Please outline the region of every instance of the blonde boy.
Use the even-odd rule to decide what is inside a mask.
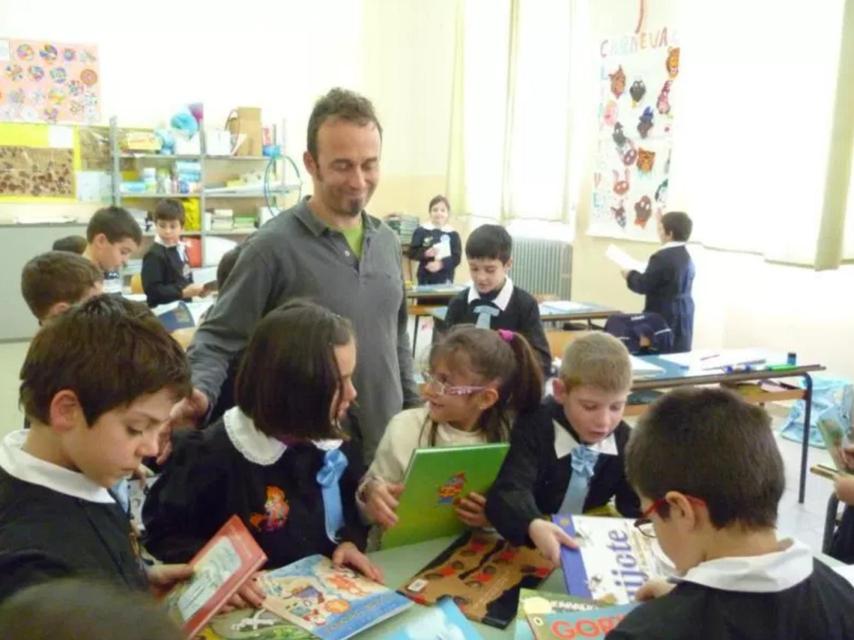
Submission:
[[[486,511],[488,518],[502,535],[515,544],[532,543],[549,559],[558,563],[561,543],[574,547],[572,539],[544,516],[559,513],[578,514],[605,506],[615,497],[617,510],[624,516],[639,516],[639,500],[627,481],[624,471],[624,451],[631,430],[622,418],[632,379],[629,354],[623,344],[611,335],[597,332],[573,341],[565,351],[559,378],[554,382],[554,397],[547,397],[536,412],[518,417],[512,433],[510,451],[488,496]]]

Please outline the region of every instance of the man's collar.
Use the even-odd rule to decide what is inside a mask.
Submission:
[[[687,571],[681,580],[727,591],[758,593],[774,593],[788,589],[802,582],[813,574],[814,560],[810,548],[798,541],[787,539],[780,541],[778,551],[757,556],[729,557],[706,561]]]
[[[68,469],[36,457],[24,451],[23,447],[29,430],[19,430],[8,434],[0,444],[0,467],[11,476],[19,480],[46,488],[62,494],[92,502],[110,504],[115,502],[109,491],[91,480],[82,473]]]
[[[491,303],[498,307],[501,311],[505,311],[508,305],[512,295],[514,287],[513,283],[508,275],[501,290],[494,300]],[[468,304],[480,299],[480,295],[473,281],[470,283],[468,295]]]
[[[258,465],[267,466],[275,464],[289,447],[282,441],[264,434],[255,427],[252,419],[244,414],[239,407],[234,407],[225,412],[223,418],[226,432],[233,446],[249,461]],[[311,442],[316,448],[326,451],[340,447],[343,440],[316,440]]]
[[[306,197],[295,207],[294,214],[314,235],[318,237],[328,230],[332,231],[332,228],[315,214],[309,205],[309,197]],[[362,211],[360,215],[363,227],[366,232],[375,230],[380,225],[379,220]]]

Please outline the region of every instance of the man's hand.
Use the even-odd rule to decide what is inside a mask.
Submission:
[[[168,424],[162,429],[159,435],[159,449],[157,459],[157,463],[162,465],[168,458],[172,451],[171,438],[173,429],[182,426],[188,426],[198,427],[202,419],[207,413],[210,403],[206,395],[198,389],[194,388],[190,396],[181,400],[172,407]]]
[[[529,525],[528,532],[529,536],[542,555],[556,565],[560,565],[560,556],[561,546],[566,546],[570,548],[577,548],[577,542],[557,525],[547,520],[541,519],[535,519]]]
[[[371,520],[385,529],[392,527],[397,523],[398,518],[395,512],[399,504],[398,499],[404,489],[404,485],[397,483],[387,483],[380,479],[376,478],[369,481],[364,490],[365,500],[365,513]]]

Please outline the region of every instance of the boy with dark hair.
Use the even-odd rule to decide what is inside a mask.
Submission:
[[[92,263],[81,256],[65,251],[50,251],[34,257],[25,264],[21,276],[21,289],[22,295],[28,306],[40,324],[50,317],[63,313],[72,305],[101,293],[103,285],[103,273]]]
[[[97,211],[92,217],[87,227],[87,247],[82,256],[88,259],[104,272],[104,292],[109,293],[121,293],[122,289],[121,277],[119,271],[126,263],[130,256],[139,249],[142,241],[142,231],[128,211],[120,207],[108,206]]]
[[[525,337],[541,361],[545,377],[550,377],[552,359],[540,317],[537,301],[527,292],[515,286],[508,275],[512,262],[512,238],[503,226],[490,224],[480,226],[471,233],[466,243],[465,250],[473,285],[456,295],[449,303],[445,320],[446,327],[464,323],[472,323],[480,327],[491,329],[506,329],[520,333]]]
[[[630,429],[622,418],[632,379],[630,357],[624,345],[616,338],[603,332],[596,332],[573,341],[565,350],[559,375],[554,381],[554,397],[545,397],[538,410],[518,416],[511,434],[511,448],[487,497],[486,514],[500,534],[514,544],[532,543],[549,559],[558,564],[561,545],[574,546],[574,541],[561,529],[542,515],[579,514],[607,507],[614,497],[618,512],[627,517],[640,515],[639,499],[627,481],[624,470],[624,457]]]
[[[784,491],[784,466],[765,410],[747,403],[731,391],[708,388],[676,389],[653,404],[633,431],[626,455],[626,473],[641,498],[641,530],[656,536],[665,554],[672,560],[680,577],[675,584],[659,581],[648,582],[638,593],[639,599],[657,598],[631,612],[607,638],[615,639],[684,638],[806,640],[840,640],[854,637],[854,589],[846,580],[815,558],[807,546],[790,539],[778,540],[776,529],[778,503]]]
[[[190,371],[183,351],[145,306],[114,296],[99,296],[72,308],[48,322],[33,339],[21,370],[20,402],[32,428],[8,434],[0,444],[0,600],[31,584],[66,575],[103,579],[131,589],[143,589],[150,584],[165,586],[192,573],[188,566],[143,568],[133,543],[130,521],[109,489],[138,468],[143,458],[158,454],[158,437],[168,420],[173,404],[190,393]]]
[[[694,302],[691,294],[695,270],[693,262],[685,246],[692,232],[692,221],[685,212],[673,211],[663,215],[658,223],[658,235],[664,247],[651,256],[644,273],[633,270],[622,271],[630,290],[646,296],[644,311],[658,313],[663,317],[672,331],[674,337],[673,352],[691,351],[693,330]]]
[[[154,212],[156,235],[155,240],[143,259],[141,277],[148,304],[152,307],[177,301],[205,295],[204,283],[194,283],[185,246],[181,239],[185,218],[183,203],[174,199],[165,199],[158,202]]]
[[[86,237],[77,235],[71,235],[58,239],[53,243],[52,248],[55,251],[65,251],[81,255],[85,252],[87,245]]]

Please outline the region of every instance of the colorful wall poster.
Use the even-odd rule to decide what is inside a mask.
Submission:
[[[100,78],[98,53],[96,45],[53,42],[46,40],[21,40],[0,38],[0,120],[55,123],[59,122],[82,123],[93,123],[100,120]]]
[[[677,86],[680,51],[675,33],[666,27],[656,31],[636,33],[604,40],[600,44],[601,55],[597,148],[594,172],[591,211],[588,231],[590,235],[639,240],[657,241],[656,216],[666,211],[674,117],[679,105]]]

